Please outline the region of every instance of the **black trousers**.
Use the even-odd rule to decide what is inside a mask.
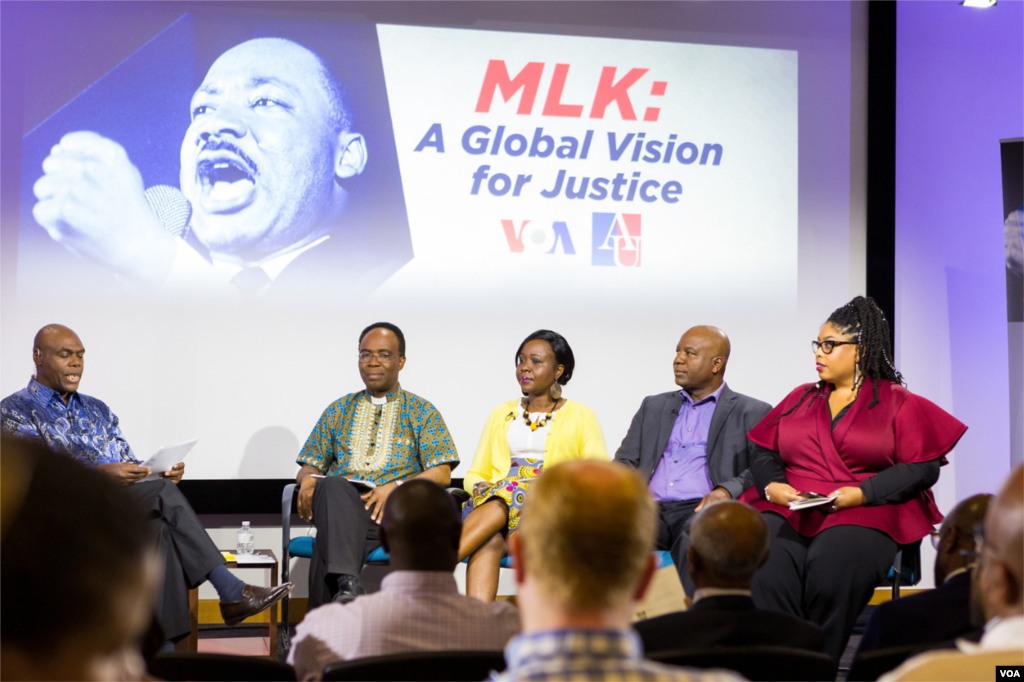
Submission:
[[[688,595],[692,596],[695,591],[688,571],[687,556],[690,529],[694,516],[694,510],[702,499],[698,498],[693,500],[658,502],[659,517],[658,521],[657,550],[669,550],[683,585]]]
[[[225,561],[188,502],[176,485],[164,479],[128,485],[125,489],[147,510],[151,526],[158,538],[165,563],[163,587],[157,598],[156,615],[167,639],[176,640],[190,632],[188,604],[188,591],[205,581],[210,572]]]
[[[312,503],[313,522],[318,532],[310,563],[309,586],[309,610],[331,601],[337,586],[327,576],[344,574],[359,576],[366,556],[380,545],[377,532],[377,524],[373,522],[357,489],[350,482],[339,476],[329,476],[319,481],[314,491]]]
[[[874,588],[882,582],[895,557],[897,543],[885,533],[866,527],[846,525],[829,528],[812,537],[801,536],[781,515],[765,511],[762,515],[768,525],[771,538],[769,560],[755,575],[753,583],[753,598],[757,607],[790,614],[818,625],[825,632],[825,652],[838,662],[845,648],[857,618],[872,596]]]

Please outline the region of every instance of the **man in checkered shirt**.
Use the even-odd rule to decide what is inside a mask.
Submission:
[[[513,639],[505,649],[507,669],[495,679],[504,682],[527,680],[594,681],[602,680],[729,681],[744,679],[724,670],[701,671],[659,664],[643,659],[640,639],[630,626],[633,606],[643,595],[655,570],[653,551],[656,534],[657,509],[644,481],[631,469],[616,463],[583,460],[559,464],[545,471],[532,486],[523,511],[520,533],[509,540],[514,563],[524,633]]]

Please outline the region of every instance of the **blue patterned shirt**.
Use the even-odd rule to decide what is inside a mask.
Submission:
[[[298,456],[297,464],[314,466],[322,474],[369,481],[381,485],[396,480],[404,480],[436,466],[447,464],[453,468],[460,463],[455,446],[442,417],[430,402],[397,387],[385,396],[386,404],[376,406],[366,390],[344,396],[333,403],[324,411]]]
[[[505,648],[506,670],[497,676],[492,673],[491,679],[499,682],[542,681],[588,682],[592,681],[717,682],[734,682],[745,679],[732,672],[723,670],[700,670],[659,664],[642,658],[642,647],[639,637],[634,631],[608,630],[559,630],[553,631],[518,635]]]
[[[6,435],[40,440],[53,450],[64,452],[89,465],[124,462],[139,463],[120,430],[118,420],[105,403],[95,398],[76,392],[71,393],[66,405],[59,393],[31,379],[27,387],[3,399],[0,404],[0,429]]]

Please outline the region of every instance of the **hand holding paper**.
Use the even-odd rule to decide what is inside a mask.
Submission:
[[[151,470],[149,475],[137,482],[156,480],[166,475],[176,484],[184,473],[183,459],[198,441],[194,439],[174,445],[161,448],[141,465]],[[176,468],[178,464],[182,465]]]

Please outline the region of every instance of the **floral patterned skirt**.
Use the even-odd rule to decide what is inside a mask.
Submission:
[[[511,467],[506,477],[483,488],[479,495],[475,495],[465,503],[463,510],[463,521],[475,509],[494,498],[498,498],[504,501],[508,507],[508,536],[510,537],[518,531],[520,516],[530,481],[541,472],[543,465],[543,459],[512,458]]]

